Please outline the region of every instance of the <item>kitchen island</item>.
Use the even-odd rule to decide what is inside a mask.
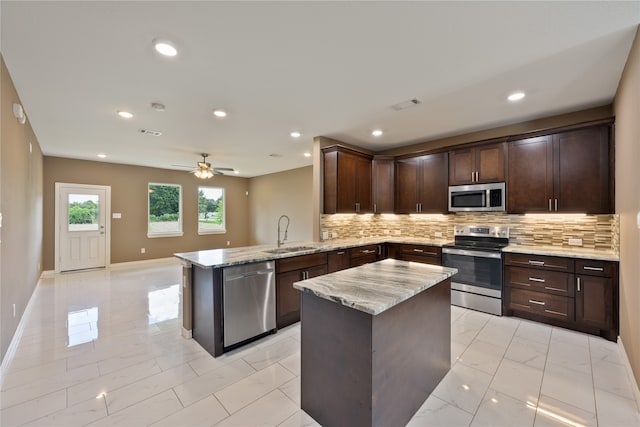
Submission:
[[[294,283],[294,287],[302,292],[301,322],[301,408],[322,425],[377,426],[405,425],[420,407],[450,368],[450,277],[456,273],[455,269],[388,259]]]

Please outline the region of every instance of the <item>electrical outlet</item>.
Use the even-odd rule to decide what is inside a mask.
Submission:
[[[364,235],[364,231],[362,230],[360,230],[359,233],[359,235],[363,236]]]
[[[338,233],[335,231],[333,231],[332,234],[332,238],[338,238]]]
[[[226,242],[227,246],[230,246],[230,241],[228,241]]]
[[[435,232],[434,234],[436,235],[434,236],[440,238],[443,237],[443,233],[441,232]]]
[[[582,239],[580,238],[571,238],[569,239],[568,240],[568,244],[571,246],[582,246]]]
[[[322,240],[327,240],[329,238],[329,234],[328,231],[324,230],[322,232]]]
[[[141,254],[145,254],[146,253],[146,249],[145,248],[141,248],[140,251]]]

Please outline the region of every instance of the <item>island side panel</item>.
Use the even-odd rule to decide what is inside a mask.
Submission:
[[[373,318],[372,373],[373,405],[372,426],[406,425],[450,369],[451,336],[450,279],[447,279]]]
[[[181,260],[182,270],[182,285],[180,291],[180,297],[182,309],[182,329],[181,334],[185,339],[192,339],[192,270],[192,264],[184,260]]]
[[[206,350],[215,357],[220,356],[223,352],[222,323],[222,270],[219,268],[213,268],[206,269],[194,265],[192,268],[193,272],[192,277],[192,298],[193,338]]]
[[[371,394],[371,372],[372,368],[371,349],[372,315],[343,306],[315,296],[306,292],[302,292],[301,323],[301,408],[323,426],[371,426]]]

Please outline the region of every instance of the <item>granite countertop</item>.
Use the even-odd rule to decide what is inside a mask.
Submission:
[[[396,236],[390,237],[369,237],[358,239],[351,239],[333,240],[322,242],[292,242],[282,246],[282,248],[307,246],[309,249],[277,254],[266,252],[276,249],[276,245],[260,245],[232,248],[224,248],[181,253],[175,253],[174,256],[203,268],[217,268],[235,265],[273,260],[297,256],[374,244],[391,243],[399,243],[422,244],[441,246],[451,242],[447,240]]]
[[[531,254],[538,255],[555,256],[573,258],[578,258],[599,260],[612,261],[619,261],[619,254],[612,251],[590,249],[579,247],[572,248],[552,246],[509,245],[503,249],[503,252]]]
[[[360,311],[373,315],[379,314],[390,308],[439,283],[457,273],[457,269],[391,259],[384,260],[294,283],[294,288]]]
[[[436,246],[441,246],[451,243],[451,240],[393,235],[388,236],[366,237],[358,239],[351,239],[331,240],[323,242],[292,242],[282,246],[283,248],[304,246],[310,249],[278,254],[266,252],[276,249],[276,245],[261,245],[232,248],[225,248],[173,254],[178,258],[203,268],[217,268],[256,262],[260,262],[316,253],[374,244],[392,243],[411,244],[420,244]],[[548,246],[508,245],[503,251],[508,252],[555,256],[615,261],[619,261],[619,255],[611,251],[596,250],[580,248],[571,248]]]

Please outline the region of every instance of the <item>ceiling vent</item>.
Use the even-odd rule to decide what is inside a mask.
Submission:
[[[139,132],[143,134],[146,134],[154,136],[161,136],[162,134],[162,132],[154,130],[146,129],[140,129]]]
[[[396,111],[399,111],[413,107],[422,103],[421,102],[418,98],[412,98],[414,99],[407,100],[391,106],[390,108]]]

